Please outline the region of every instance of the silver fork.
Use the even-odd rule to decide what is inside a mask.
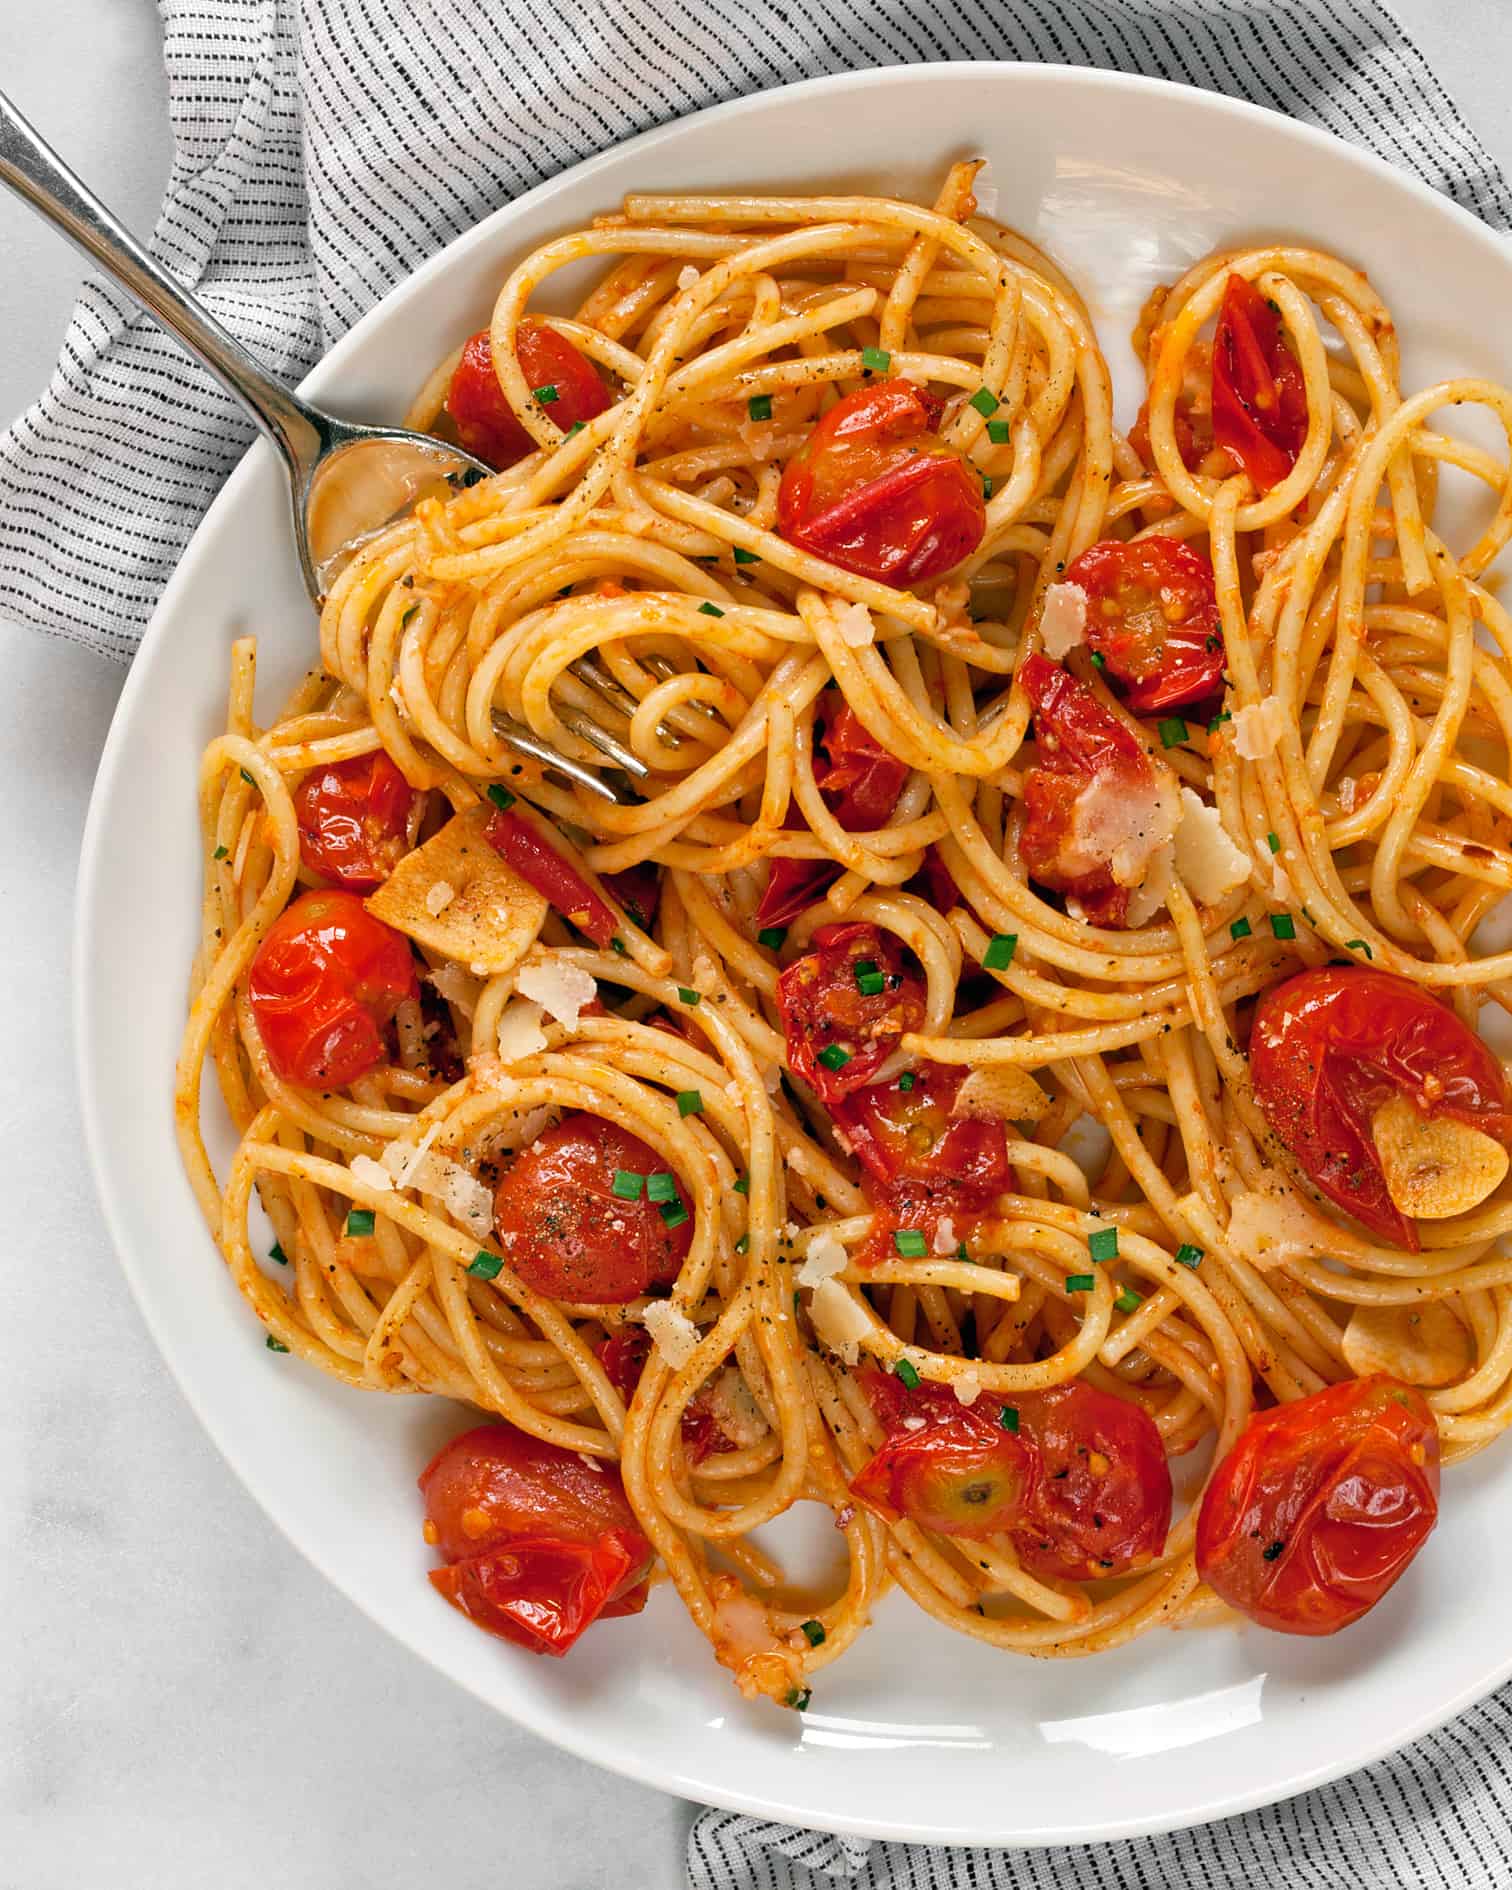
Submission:
[[[440,481],[485,477],[493,470],[446,442],[406,430],[348,423],[303,400],[265,370],[131,235],[0,92],[0,180],[49,221],[214,376],[273,443],[287,478],[296,548],[303,581],[317,607],[330,580],[357,545],[406,511]],[[496,712],[493,725],[505,744],[607,801],[626,803],[634,794],[546,743],[517,721]],[[579,709],[563,703],[557,710],[562,723],[632,781],[643,779],[650,770],[625,744]],[[621,714],[633,712],[634,702],[598,664],[576,666],[581,680]]]

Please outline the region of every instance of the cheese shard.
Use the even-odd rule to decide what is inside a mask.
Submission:
[[[423,845],[405,856],[391,876],[365,902],[374,916],[434,951],[471,967],[481,977],[512,970],[536,939],[548,909],[547,901],[510,868],[482,836],[493,810],[482,803],[455,816]],[[430,899],[439,882],[453,888],[453,896],[439,912],[431,910]]]
[[[432,917],[438,917],[456,898],[456,890],[448,881],[438,880],[430,889],[424,900],[425,907]]]
[[[376,1192],[392,1191],[394,1183],[388,1171],[372,1158],[364,1154],[358,1154],[352,1158],[348,1166],[353,1178],[366,1187]]]
[[[1372,1119],[1372,1136],[1390,1197],[1399,1212],[1411,1218],[1437,1220],[1452,1218],[1477,1206],[1504,1180],[1509,1168],[1509,1153],[1501,1143],[1472,1126],[1449,1116],[1424,1117],[1406,1097],[1396,1096],[1377,1110]]]
[[[1119,886],[1136,887],[1143,881],[1159,851],[1174,839],[1182,812],[1182,803],[1173,771],[1152,759],[1147,774],[1132,775],[1126,768],[1096,776],[1081,789],[1073,806],[1071,832],[1060,861],[1061,870],[1072,877],[1105,867]]]
[[[1251,869],[1250,856],[1233,842],[1223,824],[1218,808],[1204,801],[1193,789],[1181,787],[1182,818],[1174,840],[1174,867],[1186,888],[1201,905],[1215,905],[1225,894],[1249,880]]]
[[[668,1300],[654,1300],[647,1305],[642,1315],[642,1321],[651,1336],[654,1347],[668,1366],[675,1371],[680,1370],[693,1355],[701,1336],[698,1327],[686,1314]]]
[[[1287,713],[1284,703],[1275,695],[1268,695],[1258,703],[1247,706],[1233,713],[1232,731],[1236,753],[1243,759],[1256,760],[1268,757],[1273,753],[1286,727]]]
[[[982,1388],[980,1380],[975,1371],[968,1370],[955,1377],[952,1381],[952,1388],[955,1396],[959,1403],[968,1408],[973,1405],[981,1394]]]
[[[1069,651],[1085,642],[1088,600],[1085,591],[1077,584],[1061,582],[1048,585],[1043,600],[1040,621],[1041,640],[1045,655],[1055,661],[1062,661]]]
[[[848,1263],[847,1251],[837,1237],[822,1231],[810,1241],[803,1264],[794,1275],[796,1285],[815,1290],[844,1271]]]
[[[516,989],[524,997],[536,1002],[557,1021],[569,1027],[575,1027],[584,1008],[596,998],[596,982],[590,973],[553,953],[532,960],[520,968],[516,978]]]
[[[1243,1192],[1234,1199],[1226,1239],[1233,1249],[1258,1266],[1265,1267],[1321,1252],[1325,1229],[1307,1210],[1293,1192],[1278,1180],[1271,1181],[1262,1189]]]
[[[497,1036],[498,1054],[506,1064],[521,1061],[536,1054],[546,1047],[547,1039],[541,1027],[542,1007],[537,1003],[517,998],[506,1006],[500,1018]]]
[[[863,648],[875,643],[875,627],[870,612],[864,604],[855,601],[836,614],[835,625],[841,641],[851,648]]]
[[[810,1304],[810,1316],[817,1336],[849,1366],[858,1363],[860,1345],[871,1332],[871,1321],[846,1288],[833,1278],[824,1280],[814,1292]]]

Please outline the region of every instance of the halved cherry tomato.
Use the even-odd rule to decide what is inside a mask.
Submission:
[[[887,1441],[851,1483],[857,1497],[888,1518],[903,1516],[941,1533],[975,1539],[1006,1532],[1027,1571],[1049,1578],[1083,1581],[1123,1574],[1154,1559],[1164,1546],[1172,1508],[1172,1483],[1158,1429],[1142,1407],[1078,1380],[1006,1401],[985,1394],[963,1407],[949,1387],[923,1382],[910,1391],[891,1376],[870,1370],[863,1378],[868,1397],[888,1432]]]
[[[645,932],[651,929],[658,909],[661,887],[661,871],[655,863],[648,861],[602,876],[604,885],[635,923]]]
[[[958,453],[935,437],[944,403],[929,391],[903,379],[890,379],[845,395],[818,423],[805,447],[785,467],[778,494],[778,529],[788,541],[858,575],[897,585],[917,584],[946,572],[977,548],[985,529],[985,507],[980,478]]]
[[[823,691],[814,724],[814,776],[826,805],[846,832],[874,832],[887,824],[910,768],[880,745],[835,688]],[[757,909],[757,923],[763,927],[786,925],[821,896],[844,870],[832,861],[773,859],[768,881]],[[794,829],[804,826],[801,810],[791,802],[785,825]]]
[[[594,1620],[637,1613],[644,1607],[652,1552],[627,1501],[617,1466],[596,1460],[592,1469],[581,1457],[501,1422],[472,1428],[443,1447],[418,1479],[427,1507],[427,1533],[449,1566],[431,1571],[430,1582],[465,1615],[488,1630],[539,1653],[563,1655]]]
[[[401,1001],[420,995],[413,956],[404,936],[372,916],[352,893],[313,891],[295,900],[268,931],[254,956],[248,974],[248,997],[261,1040],[274,1070],[286,1081],[327,1089],[343,1087],[387,1059],[388,1053],[383,1033]]]
[[[651,1199],[649,1178],[670,1174],[653,1149],[626,1129],[582,1111],[570,1113],[519,1152],[496,1186],[495,1217],[500,1244],[509,1263],[530,1286],[549,1297],[593,1304],[622,1303],[675,1280],[692,1242],[693,1226],[688,1200],[675,1176],[658,1185],[673,1192],[666,1200]],[[624,1190],[645,1177],[631,1195],[614,1191],[617,1175]]]
[[[1372,1117],[1383,1104],[1401,1095],[1425,1117],[1451,1116],[1512,1147],[1512,1099],[1500,1063],[1485,1043],[1450,1010],[1404,977],[1352,965],[1305,970],[1264,992],[1257,1005],[1249,1049],[1252,1081],[1267,1123],[1321,1192],[1377,1234],[1414,1252],[1420,1245],[1415,1225],[1392,1203],[1372,1135]]]
[[[1211,1477],[1198,1516],[1195,1554],[1200,1575],[1225,1601],[1261,1625],[1283,1632],[1323,1636],[1349,1625],[1374,1606],[1404,1572],[1437,1521],[1440,1443],[1434,1417],[1420,1391],[1381,1374],[1334,1384],[1301,1399],[1256,1414]]]
[[[951,1114],[957,1097],[969,1073],[965,1067],[924,1062],[891,1081],[853,1089],[830,1107],[835,1122],[866,1171],[883,1183],[947,1191],[960,1206],[979,1206],[1012,1184],[1012,1176],[1006,1153],[1006,1134],[1003,1122]]]
[[[1305,378],[1287,340],[1277,311],[1244,276],[1229,274],[1214,340],[1212,382],[1214,440],[1262,494],[1283,481],[1293,468],[1308,434],[1308,410]]]
[[[626,1326],[606,1340],[598,1349],[598,1355],[609,1380],[628,1405],[634,1394],[652,1350],[652,1338],[644,1326]],[[737,1447],[720,1426],[705,1391],[701,1389],[684,1408],[680,1427],[683,1446],[690,1463],[696,1465],[711,1454],[729,1452]]]
[[[937,846],[932,843],[926,848],[920,869],[906,889],[924,898],[933,909],[943,915],[964,903],[963,897]]]
[[[924,1016],[924,984],[893,935],[870,924],[854,922],[821,927],[814,933],[810,950],[783,970],[778,982],[778,1003],[792,1068],[829,1107],[868,1081],[894,1051],[903,1032],[917,1028]]]
[[[1128,542],[1102,541],[1088,548],[1068,568],[1064,581],[1080,587],[1087,597],[1086,643],[1104,659],[1105,674],[1122,684],[1122,697],[1137,714],[1151,714],[1200,699],[1221,687],[1225,656],[1212,568],[1208,560],[1182,541],[1163,537],[1148,537]]]
[[[469,339],[453,374],[445,404],[461,445],[474,456],[497,469],[505,469],[535,449],[535,443],[511,408],[497,379],[489,330],[481,330]],[[554,388],[556,397],[545,404],[549,416],[564,432],[601,414],[610,404],[609,394],[593,365],[564,337],[545,324],[527,317],[517,325],[516,356],[532,393]]]
[[[393,761],[383,750],[314,769],[304,777],[293,797],[302,862],[314,873],[351,892],[372,892],[388,877],[408,849],[408,827],[417,796]]]
[[[1024,820],[1020,836],[1020,854],[1033,880],[1065,894],[1072,913],[1094,924],[1120,929],[1125,923],[1131,887],[1116,876],[1114,860],[1097,858],[1096,836],[1080,833],[1078,817],[1085,790],[1094,782],[1110,790],[1109,799],[1142,806],[1151,804],[1156,778],[1148,757],[1135,736],[1098,703],[1091,690],[1038,652],[1019,665],[1018,673],[1033,704],[1036,764],[1025,774],[1023,788]]]
[[[1198,471],[1212,444],[1211,412],[1196,413],[1188,399],[1179,396],[1173,414],[1173,431],[1181,460],[1189,471]],[[1153,474],[1158,471],[1149,434],[1149,398],[1140,405],[1135,422],[1128,435],[1129,443],[1146,469]]]
[[[511,810],[494,812],[485,826],[484,837],[500,856],[573,925],[600,948],[609,945],[619,926],[614,913],[563,855],[550,845],[532,824]]]

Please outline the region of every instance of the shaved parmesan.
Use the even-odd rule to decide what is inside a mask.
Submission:
[[[1087,615],[1087,595],[1079,585],[1061,582],[1051,584],[1045,592],[1040,619],[1040,630],[1044,653],[1053,660],[1060,661],[1074,648],[1084,644]]]
[[[954,1253],[957,1243],[953,1219],[947,1216],[940,1219],[936,1226],[932,1241],[932,1249],[935,1254],[941,1256],[948,1256]]]
[[[1288,874],[1278,861],[1272,860],[1272,893],[1274,901],[1279,904],[1285,906],[1295,903],[1294,889]]]
[[[1229,1246],[1255,1264],[1263,1267],[1321,1252],[1326,1230],[1287,1186],[1275,1179],[1262,1189],[1243,1192],[1233,1200],[1227,1235]]]
[[[448,1212],[474,1235],[485,1238],[492,1234],[494,1223],[494,1204],[492,1192],[469,1171],[458,1164],[437,1156],[426,1157],[420,1186],[427,1191],[438,1194]]]
[[[1126,913],[1127,928],[1134,929],[1143,926],[1165,905],[1175,872],[1176,845],[1173,840],[1160,848],[1152,857],[1143,881],[1131,890]]]
[[[1038,1121],[1049,1106],[1048,1098],[1035,1081],[1023,1070],[1012,1065],[988,1064],[969,1071],[950,1108],[953,1119],[970,1118],[989,1121]]]
[[[727,1440],[739,1448],[748,1448],[760,1442],[768,1434],[768,1423],[740,1371],[731,1365],[720,1372],[706,1388],[705,1398],[718,1429]]]
[[[681,1370],[696,1350],[700,1337],[699,1329],[687,1315],[666,1299],[648,1303],[641,1317],[655,1348],[669,1367],[675,1371]]]
[[[433,916],[439,916],[456,898],[456,890],[448,881],[438,880],[425,895],[424,903],[427,911]]]
[[[498,1048],[500,1057],[507,1063],[517,1062],[534,1055],[546,1047],[547,1040],[541,1028],[542,1007],[539,1003],[518,999],[510,1003],[501,1014],[498,1030]]]
[[[957,1376],[951,1383],[957,1400],[964,1406],[969,1407],[975,1403],[982,1390],[980,1379],[974,1371],[969,1370]]]
[[[516,978],[516,989],[526,998],[534,1000],[557,1021],[569,1027],[577,1026],[582,1009],[595,1000],[597,983],[588,971],[554,955],[530,961],[522,967]]]
[[[815,1289],[810,1304],[810,1314],[814,1328],[820,1339],[849,1366],[858,1363],[860,1343],[871,1333],[871,1320],[852,1295],[835,1279],[827,1278]]]
[[[1071,832],[1058,861],[1060,870],[1071,877],[1106,868],[1119,886],[1136,887],[1145,877],[1155,856],[1174,837],[1183,809],[1174,774],[1162,765],[1151,762],[1148,768],[1107,771],[1096,776],[1081,789],[1073,806]]]
[[[1246,760],[1256,760],[1267,757],[1273,753],[1286,727],[1287,715],[1285,706],[1279,698],[1269,694],[1257,704],[1240,709],[1233,716],[1232,729],[1236,753]]]
[[[429,980],[442,997],[462,1011],[469,1018],[473,1015],[480,992],[478,984],[460,965],[448,962],[437,967],[428,974]]]
[[[677,285],[680,290],[685,291],[695,286],[700,279],[700,272],[695,265],[690,264],[683,267],[677,278]]]
[[[794,1276],[797,1284],[803,1288],[817,1289],[827,1281],[842,1273],[848,1264],[847,1250],[836,1237],[826,1232],[821,1232],[810,1241],[804,1262]]]
[[[1250,856],[1234,844],[1223,825],[1219,810],[1201,799],[1190,787],[1181,787],[1183,815],[1174,842],[1174,868],[1197,902],[1207,906],[1218,902],[1227,892],[1249,880]]]
[[[913,1432],[920,1431],[926,1428],[926,1419],[919,1415],[908,1415],[903,1418],[902,1423],[904,1429]]]
[[[393,1183],[388,1171],[376,1161],[364,1154],[357,1154],[349,1164],[349,1171],[355,1180],[374,1192],[392,1191]]]
[[[429,1149],[440,1133],[443,1124],[439,1119],[431,1127],[418,1145],[401,1138],[386,1147],[380,1159],[386,1171],[393,1177],[394,1185],[401,1188],[409,1186],[419,1172]]]
[[[835,626],[841,641],[851,648],[862,648],[875,643],[875,628],[870,612],[864,604],[857,602],[849,605],[835,616]]]

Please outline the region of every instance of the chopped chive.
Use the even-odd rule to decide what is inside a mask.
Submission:
[[[1018,1434],[1020,1427],[1020,1418],[1018,1408],[1005,1405],[1000,1408],[999,1421],[1001,1428],[1012,1434]]]
[[[715,618],[722,618],[725,613],[722,609],[710,601],[704,601],[698,608],[700,613]]]
[[[556,384],[547,383],[532,390],[533,398],[542,406],[554,404],[560,399],[559,389]]]
[[[1270,926],[1274,938],[1278,940],[1295,940],[1295,922],[1289,914],[1276,914],[1270,916]]]
[[[733,560],[738,565],[748,565],[760,562],[759,555],[740,546],[736,546],[733,550]]]
[[[1222,639],[1216,635],[1208,634],[1204,640],[1204,648],[1207,653],[1214,653],[1222,648]]]
[[[275,1353],[288,1354],[290,1348],[271,1334],[268,1334],[265,1341],[267,1349]]]
[[[907,1358],[899,1358],[893,1368],[894,1374],[907,1389],[917,1389],[921,1381],[918,1372]]]
[[[345,1235],[356,1237],[371,1235],[374,1231],[375,1223],[375,1213],[371,1210],[355,1208],[349,1211],[345,1224]]]
[[[1266,836],[1266,841],[1270,851],[1274,854],[1279,853],[1281,844],[1278,836],[1273,832],[1268,832]]]
[[[785,1703],[797,1711],[802,1712],[807,1710],[812,1698],[812,1692],[810,1688],[805,1687],[800,1689],[793,1689],[787,1694]]]
[[[579,420],[572,423],[566,432],[566,437],[571,438],[579,432],[583,430],[586,424],[583,420]]]
[[[1126,1287],[1116,1295],[1114,1303],[1117,1309],[1127,1314],[1135,1312],[1144,1303],[1142,1297]]]
[[[734,1192],[749,1196],[750,1181],[749,1176],[743,1174],[733,1183]]]
[[[1215,715],[1208,724],[1208,731],[1209,735],[1217,733],[1222,724],[1232,720],[1232,713],[1228,711],[1222,711]]]
[[[275,1242],[269,1251],[269,1258],[282,1266],[288,1264],[288,1258],[280,1243]]]
[[[690,1006],[697,1006],[701,1000],[701,994],[695,990],[687,987],[678,987],[678,998],[684,1004]]]
[[[229,849],[222,844],[214,850],[213,857],[216,861],[224,860],[228,855]]]
[[[470,1275],[486,1280],[494,1280],[502,1269],[503,1262],[501,1258],[484,1250],[478,1250],[466,1270]]]
[[[986,429],[990,441],[994,444],[1006,444],[1010,438],[1010,426],[1008,422],[1003,420],[990,420]]]
[[[851,1059],[851,1053],[838,1043],[832,1043],[825,1046],[818,1054],[817,1061],[824,1067],[833,1072],[840,1071]]]
[[[1362,939],[1346,940],[1346,949],[1363,952],[1367,959],[1373,959],[1373,951],[1370,945]]]
[[[955,1254],[955,1257],[958,1261],[967,1262],[970,1258],[966,1242],[963,1240],[958,1243]]]
[[[645,1176],[636,1172],[617,1169],[612,1179],[611,1192],[615,1197],[623,1200],[632,1201],[640,1199],[645,1181]]]
[[[923,1231],[915,1229],[896,1230],[892,1239],[896,1253],[901,1257],[919,1258],[927,1255],[928,1247]]]
[[[502,811],[507,811],[516,803],[516,798],[510,790],[495,782],[487,790],[487,797],[494,805]]]
[[[1194,1271],[1199,1267],[1204,1256],[1204,1250],[1189,1243],[1181,1243],[1174,1256],[1176,1262]]]
[[[678,1199],[675,1177],[668,1171],[658,1171],[646,1177],[646,1195],[648,1200],[655,1204]]]
[[[1242,917],[1231,923],[1230,928],[1231,937],[1236,940],[1251,936],[1252,932],[1251,923],[1247,917]]]
[[[256,787],[257,783],[254,777],[249,771],[244,768],[240,768],[239,771],[242,779],[250,786]]]
[[[1189,731],[1184,720],[1179,717],[1170,717],[1159,721],[1158,730],[1163,747],[1169,749],[1187,740]]]
[[[994,482],[991,476],[984,473],[980,475],[983,497],[985,501],[991,501],[994,491]]]
[[[688,1090],[677,1093],[676,1098],[679,1115],[685,1117],[702,1113],[704,1105],[701,1093],[697,1090]]]
[[[751,397],[748,401],[748,415],[751,420],[757,422],[769,421],[772,417],[772,397],[769,393]]]
[[[670,1230],[686,1223],[690,1217],[689,1210],[679,1198],[659,1204],[659,1212],[665,1225]]]
[[[1064,1284],[1067,1293],[1072,1293],[1092,1291],[1095,1286],[1095,1277],[1091,1274],[1073,1274],[1065,1277]]]
[[[1093,651],[1091,654],[1091,662],[1097,669],[1102,670],[1106,667],[1106,657],[1102,651]]]
[[[1017,934],[998,934],[990,940],[982,961],[985,968],[989,970],[1003,969],[1010,965],[1016,952]]]
[[[620,955],[627,955],[627,948],[622,938],[615,934],[610,941],[611,950]]]
[[[985,418],[990,418],[997,410],[1001,403],[997,397],[984,384],[971,397],[968,404]]]
[[[1117,1226],[1093,1231],[1088,1240],[1088,1249],[1093,1262],[1099,1262],[1116,1258],[1119,1251]]]
[[[825,1629],[821,1622],[816,1619],[811,1619],[801,1623],[801,1630],[813,1648],[823,1644],[827,1638]]]
[[[853,970],[858,990],[862,995],[880,995],[886,990],[886,978],[873,961],[860,960],[853,963]]]
[[[418,605],[411,605],[402,612],[400,623],[402,629],[406,627],[410,621],[418,611]]]
[[[916,1072],[910,1070],[900,1074],[897,1086],[900,1091],[906,1093],[912,1091],[916,1083]]]
[[[757,943],[764,947],[775,950],[780,949],[784,942],[787,934],[787,927],[768,927],[760,930],[757,935]]]
[[[858,977],[863,974],[869,974],[877,972],[877,966],[875,960],[865,959],[852,960],[852,970]]]
[[[734,1252],[739,1255],[745,1255],[749,1249],[749,1234],[742,1234],[734,1244]]]
[[[890,368],[891,360],[890,352],[876,347],[864,347],[861,352],[861,359],[864,369],[884,373]]]

